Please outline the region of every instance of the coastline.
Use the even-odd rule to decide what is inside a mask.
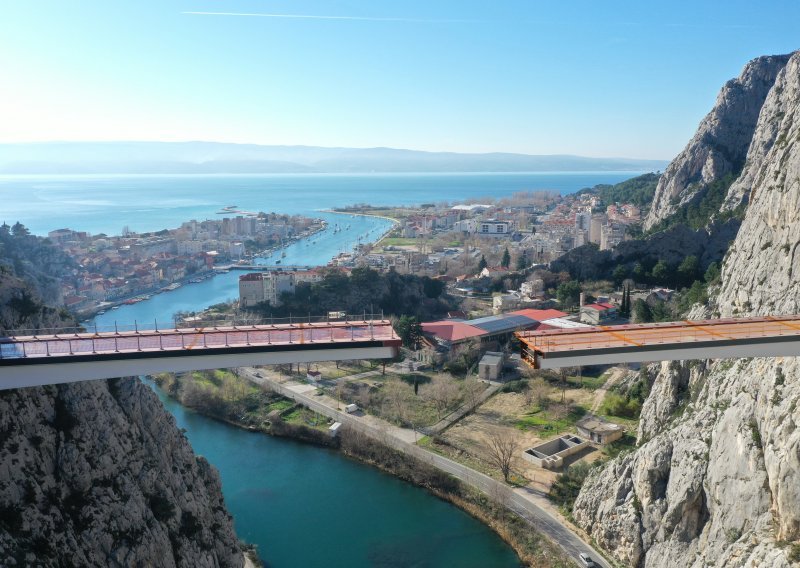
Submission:
[[[321,212],[333,214],[348,215],[377,218],[387,220],[392,222],[392,226],[377,239],[371,243],[373,247],[379,245],[396,226],[400,224],[400,220],[395,218],[390,217],[383,215],[379,215],[357,212],[350,212],[338,211],[330,209],[322,209]]]

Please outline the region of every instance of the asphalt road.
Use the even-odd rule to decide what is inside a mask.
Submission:
[[[505,504],[512,511],[524,519],[532,526],[561,547],[575,562],[579,566],[583,566],[578,559],[579,553],[586,553],[602,568],[613,568],[601,555],[558,519],[533,501],[526,493],[524,489],[513,489],[507,485],[464,465],[405,441],[395,430],[402,430],[388,424],[383,428],[379,428],[355,416],[342,412],[323,403],[314,396],[294,391],[279,383],[263,376],[255,369],[243,368],[243,375],[250,380],[297,402],[320,414],[338,421],[395,449],[410,455],[456,477],[461,481],[481,491],[490,497]]]

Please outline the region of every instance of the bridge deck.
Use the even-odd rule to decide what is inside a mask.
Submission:
[[[800,315],[751,318],[736,318],[609,326],[563,330],[528,331],[516,333],[523,346],[523,356],[536,366],[543,368],[561,366],[571,359],[577,364],[588,364],[594,359],[604,362],[615,357],[621,362],[630,361],[731,357],[730,348],[762,346],[774,343],[785,344],[794,340],[800,341]],[[743,350],[739,357],[758,356],[758,349]],[[705,358],[692,351],[701,348],[710,348]],[[562,360],[562,364],[556,364],[555,360]],[[676,356],[681,353],[687,356]]]
[[[181,328],[156,331],[152,330],[111,332],[15,336],[3,338],[0,344],[0,363],[13,363],[20,359],[65,357],[76,356],[171,351],[203,351],[223,348],[290,346],[320,344],[365,342],[394,342],[399,341],[388,320],[359,322],[331,322],[219,327]]]
[[[357,359],[386,359],[396,356],[401,341],[393,331],[390,321],[381,319],[353,321],[283,323],[260,325],[215,326],[150,330],[118,331],[88,333],[74,330],[32,335],[13,334],[0,338],[0,390],[14,388],[136,375],[255,365],[267,365]]]

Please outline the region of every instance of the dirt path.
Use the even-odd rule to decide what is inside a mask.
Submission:
[[[615,367],[609,370],[607,379],[603,385],[594,392],[594,401],[590,411],[592,414],[596,414],[599,410],[603,402],[608,391],[626,374],[627,370],[620,367]]]

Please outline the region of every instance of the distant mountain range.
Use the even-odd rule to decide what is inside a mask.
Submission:
[[[124,174],[319,173],[489,172],[584,171],[653,171],[665,169],[667,161],[618,158],[592,158],[569,155],[532,155],[508,153],[488,153],[478,154],[443,152],[430,152],[385,148],[335,148],[304,146],[275,146],[205,142],[47,142],[49,143],[0,144],[0,174]]]

